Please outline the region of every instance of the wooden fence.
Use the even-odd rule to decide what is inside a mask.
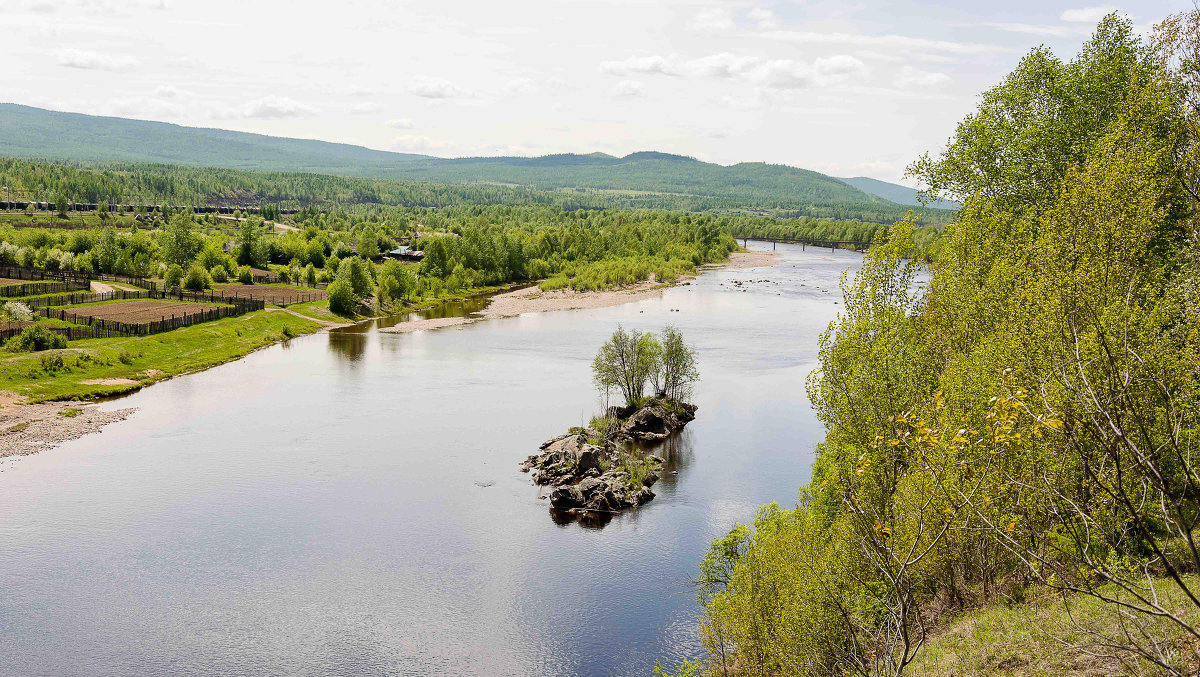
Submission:
[[[88,316],[80,316],[68,309],[46,308],[41,311],[46,317],[58,319],[116,335],[145,335],[159,333],[204,322],[242,315],[249,311],[247,306],[220,306],[216,308],[202,310],[192,313],[163,315],[160,320],[140,323],[123,322]]]
[[[43,323],[39,325],[44,329],[65,336],[70,340],[77,340],[91,338],[104,338],[125,336],[121,333],[92,327],[64,327],[51,325]],[[20,334],[26,326],[31,326],[36,323],[17,323],[22,326],[13,326],[7,325],[0,329],[0,343]]]
[[[242,296],[235,289],[229,288],[218,290],[227,298],[233,298],[245,300],[259,300],[268,305],[284,306],[312,301],[325,300],[329,295],[325,292],[320,291],[298,294],[290,294],[278,296],[267,294],[258,294]]]
[[[79,284],[87,284],[91,278],[87,274],[71,271],[58,270],[54,271],[43,268],[8,265],[0,265],[0,277],[28,281],[67,281]]]
[[[0,299],[9,299],[46,294],[68,292],[79,289],[87,289],[74,283],[59,281],[50,282],[34,282],[18,284],[7,284],[0,286]]]
[[[87,276],[73,271],[52,271],[40,268],[3,265],[0,269],[0,278],[27,280],[29,282],[0,285],[0,298],[18,298],[35,295],[90,289],[90,282]]]
[[[25,304],[38,311],[56,306],[64,306],[118,300],[142,300],[147,299],[184,301],[223,304],[228,304],[241,308],[243,313],[263,309],[267,304],[262,300],[243,297],[234,297],[215,292],[193,292],[180,289],[167,291],[152,289],[135,291],[117,290],[104,293],[81,292],[30,299]]]
[[[105,281],[111,281],[139,287],[146,289],[154,289],[156,285],[153,281],[143,277],[132,276],[112,273],[96,273],[93,278]]]

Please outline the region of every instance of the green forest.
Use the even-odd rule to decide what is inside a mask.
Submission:
[[[243,275],[246,267],[272,268],[284,281],[308,285],[352,281],[350,294],[333,299],[345,286],[330,287],[334,312],[354,316],[359,301],[373,298],[377,309],[385,310],[512,282],[539,281],[547,288],[599,289],[640,282],[652,276],[667,284],[705,264],[724,260],[737,247],[725,218],[664,211],[568,211],[551,206],[480,205],[442,208],[361,207],[348,211],[322,212],[310,207],[295,215],[290,231],[278,232],[258,215],[246,215],[243,221],[182,211],[167,215],[164,221],[144,222],[131,215],[106,215],[96,225],[79,229],[0,226],[0,263],[91,273],[109,273],[177,282],[193,268],[199,289]],[[425,252],[420,264],[392,261],[377,265],[373,261],[402,242]]]
[[[870,196],[826,176],[827,195],[802,197],[792,193],[786,182],[761,191],[738,190],[708,194],[673,192],[666,186],[636,191],[586,185],[570,187],[548,185],[530,186],[496,182],[440,182],[352,177],[323,174],[192,167],[180,165],[49,162],[0,157],[0,199],[53,202],[61,197],[70,202],[152,205],[156,204],[254,206],[273,203],[289,208],[310,206],[327,209],[365,204],[432,207],[485,204],[553,205],[567,210],[590,209],[654,209],[795,218],[803,217],[885,224],[903,217],[912,208],[877,199],[859,200]],[[947,223],[953,212],[934,208],[918,208],[922,225]],[[651,170],[638,176],[650,181]]]
[[[637,152],[620,158],[600,153],[525,157],[442,158],[377,151],[355,146],[51,111],[0,103],[0,156],[60,162],[56,165],[7,163],[0,171],[0,197],[52,201],[56,192],[66,192],[69,201],[212,203],[226,199],[245,205],[274,200],[291,205],[373,203],[433,206],[487,202],[556,204],[565,208],[624,208],[699,211],[750,211],[784,217],[809,217],[889,223],[903,217],[911,205],[895,203],[877,193],[911,203],[913,190],[881,182],[856,182],[784,165],[743,163],[727,167],[665,152]],[[928,222],[945,223],[952,212],[932,206],[921,210]]]
[[[919,158],[910,170],[943,197],[962,200],[965,207],[931,252],[925,289],[913,284],[921,271],[910,223],[896,223],[843,290],[845,311],[824,335],[808,391],[827,434],[796,507],[765,506],[754,521],[715,541],[701,567],[702,633],[708,660],[684,671],[734,675],[1194,674],[1200,662],[1200,546],[1200,468],[1195,459],[1200,429],[1200,247],[1196,223],[1200,150],[1200,14],[1192,12],[1161,24],[1150,39],[1139,39],[1128,21],[1109,15],[1075,57],[1066,61],[1036,48],[961,121],[944,151]]]

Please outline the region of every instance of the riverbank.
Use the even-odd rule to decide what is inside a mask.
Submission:
[[[665,289],[674,285],[651,280],[614,289],[591,291],[564,289],[545,291],[536,286],[527,287],[495,295],[488,306],[471,317],[434,318],[405,321],[394,326],[380,329],[381,332],[402,334],[465,325],[484,320],[513,317],[528,313],[604,308],[659,297]],[[781,258],[774,252],[748,251],[732,253],[727,262],[705,266],[705,270],[721,269],[740,270],[776,265]],[[680,281],[686,284],[690,277]]]
[[[18,404],[11,402],[16,396],[10,392],[6,393],[0,392],[0,402],[9,400],[9,405],[0,409],[0,458],[32,454],[53,448],[67,441],[100,431],[105,425],[122,420],[134,412],[134,407],[105,412],[94,405],[70,402],[50,402],[35,404]]]
[[[0,351],[0,456],[28,454],[50,449],[66,441],[100,430],[105,425],[127,417],[133,410],[123,410],[120,416],[91,407],[81,407],[77,402],[130,393],[167,378],[200,371],[229,362],[289,338],[354,324],[330,313],[322,304],[300,304],[284,309],[275,308],[235,318],[228,318],[154,335],[75,341],[65,350],[9,355]],[[406,321],[379,331],[389,333],[405,333],[459,326],[483,320],[518,316],[525,313],[602,308],[658,297],[671,285],[652,280],[611,290],[581,292],[568,289],[545,291],[533,285],[496,294],[487,307],[469,317],[436,318]],[[704,268],[738,270],[773,265],[779,260],[773,252],[734,252],[727,262]],[[60,410],[79,409],[73,416],[58,415]]]
[[[470,317],[432,318],[406,321],[391,327],[380,329],[381,332],[402,334],[468,324],[484,320],[512,317],[526,313],[600,308],[638,301],[659,296],[668,285],[649,281],[612,290],[583,292],[567,289],[545,291],[536,286],[527,287],[495,295],[487,307]]]

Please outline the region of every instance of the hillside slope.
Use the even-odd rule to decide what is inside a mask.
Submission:
[[[924,207],[919,200],[917,190],[906,186],[891,183],[868,177],[851,177],[849,178],[840,178],[839,180],[867,193],[878,196],[895,203],[899,204]],[[959,208],[960,204],[947,200],[934,200],[927,206],[931,207],[952,210]]]
[[[644,206],[670,208],[680,202],[672,196],[698,197],[706,209],[754,210],[786,215],[889,222],[902,217],[908,208],[826,175],[784,165],[749,163],[724,166],[668,153],[638,152],[620,158],[601,153],[552,155],[539,157],[483,157],[450,159],[374,150],[357,146],[128,119],[57,112],[13,104],[0,104],[0,156],[86,163],[151,163],[307,173],[454,184],[485,183],[516,185],[542,190],[607,191],[618,194],[636,194]],[[665,197],[656,202],[655,193]]]

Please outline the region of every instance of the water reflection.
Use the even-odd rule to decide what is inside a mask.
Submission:
[[[514,285],[499,290],[495,290],[461,299],[450,299],[429,308],[416,311],[400,313],[358,322],[348,326],[332,329],[329,335],[359,335],[372,333],[376,330],[395,326],[408,321],[465,317],[473,317],[488,306],[495,295],[522,288],[529,285]]]
[[[769,502],[794,503],[822,431],[805,398],[804,379],[815,363],[819,335],[837,313],[837,277],[860,260],[858,255],[780,248],[786,260],[770,270],[709,272],[654,299],[609,308],[536,314],[471,324],[459,330],[397,334],[373,332],[376,322],[255,352],[239,362],[156,384],[106,408],[138,407],[131,418],[51,451],[0,466],[0,677],[201,674],[482,674],[502,676],[645,677],[657,659],[670,666],[702,655],[692,582],[708,544]],[[517,465],[549,437],[588,420],[599,409],[590,386],[590,359],[617,325],[654,332],[673,322],[698,349],[703,380],[694,395],[699,417],[658,449],[667,467],[650,504],[621,514],[560,521]],[[427,313],[475,313],[467,302]]]
[[[633,444],[637,451],[643,454],[656,456],[664,461],[662,476],[653,486],[658,501],[658,495],[668,491],[673,492],[683,472],[693,459],[693,438],[690,428],[686,428],[660,441],[648,444]],[[587,529],[602,529],[619,517],[623,523],[636,523],[639,511],[644,510],[649,504],[620,511],[564,510],[549,508],[550,517],[556,525],[564,526],[576,523]],[[552,487],[544,487],[542,499],[547,496]]]
[[[330,331],[329,336],[329,346],[332,353],[353,365],[361,361],[366,352],[368,344],[368,338],[365,334],[334,331]]]

